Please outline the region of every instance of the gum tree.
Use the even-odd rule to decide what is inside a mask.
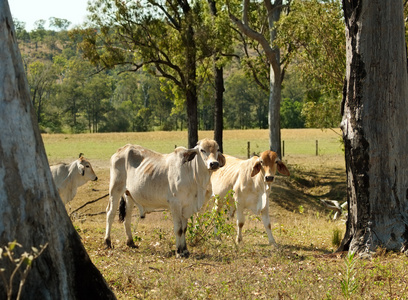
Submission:
[[[403,9],[403,1],[394,1],[390,3],[378,0],[342,0],[346,27],[346,74],[342,110],[343,119],[341,125],[345,147],[347,182],[347,194],[349,209],[346,233],[339,249],[368,254],[379,246],[389,249],[407,251],[408,231],[408,141],[407,137],[408,119],[408,81]]]
[[[276,46],[275,41],[277,32],[275,24],[280,18],[282,11],[285,6],[284,0],[266,0],[262,1],[266,14],[267,26],[257,26],[255,24],[260,21],[253,17],[259,14],[259,3],[253,3],[249,0],[243,0],[242,5],[237,8],[228,1],[227,2],[230,9],[230,19],[242,34],[258,42],[261,46],[269,64],[269,111],[268,115],[269,133],[269,141],[270,149],[277,152],[280,156],[281,150],[280,115],[281,96],[282,82],[284,74],[283,70],[285,65],[281,62],[281,53],[279,47]],[[237,10],[241,12],[241,19],[234,14]],[[286,1],[288,5],[289,7],[290,1]]]
[[[31,102],[29,90],[16,40],[16,34],[7,0],[0,0],[0,169],[0,248],[7,247],[8,243],[16,240],[23,248],[14,250],[16,257],[24,256],[23,251],[30,254],[32,247],[43,250],[33,263],[20,295],[20,299],[116,299],[100,273],[92,263],[82,243],[67,214],[53,182],[43,144],[36,120],[35,112]],[[15,266],[3,253],[0,260],[0,298],[5,299],[10,287],[6,282],[11,277]],[[18,272],[14,276],[11,299],[16,299],[19,285],[24,275]],[[47,244],[46,248],[40,247]]]

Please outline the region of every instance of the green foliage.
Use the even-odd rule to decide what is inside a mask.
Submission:
[[[341,120],[340,106],[341,100],[341,95],[333,96],[322,95],[318,92],[311,98],[306,99],[302,109],[302,116],[305,120],[306,127],[313,128],[334,128],[339,127]]]
[[[281,103],[281,108],[280,112],[281,116],[281,128],[301,128],[305,127],[305,125],[304,116],[302,115],[303,103],[298,101],[292,101],[294,100],[288,98],[284,98]]]
[[[287,49],[286,56],[293,62],[291,66],[299,70],[302,80],[310,86],[317,87],[325,92],[332,93],[341,93],[342,89],[345,71],[345,47],[344,20],[341,7],[341,1],[337,0],[329,1],[307,0],[308,1],[294,0],[291,5],[290,12],[288,15],[282,17],[278,23],[277,28],[278,32],[276,41],[277,45],[283,49]]]
[[[31,270],[33,261],[42,254],[42,253],[48,245],[48,243],[40,246],[40,250],[34,247],[31,248],[32,253],[24,252],[18,257],[16,257],[16,253],[18,248],[22,248],[21,244],[17,243],[17,241],[8,242],[8,246],[0,247],[0,276],[3,282],[6,292],[7,296],[7,300],[11,300],[13,295],[13,282],[19,272],[20,276],[20,280],[19,289],[17,293],[16,300],[20,299],[22,290],[29,272]],[[6,266],[10,268],[12,269],[7,270]],[[6,275],[9,275],[8,280]]]
[[[187,230],[187,240],[192,246],[196,246],[210,242],[210,239],[215,238],[220,239],[222,236],[233,237],[235,232],[234,225],[229,220],[229,212],[231,208],[231,205],[235,205],[234,201],[232,197],[233,192],[230,190],[221,202],[218,196],[215,196],[213,200],[220,206],[216,207],[212,207],[214,203],[209,203],[201,210],[202,212],[192,216],[191,217],[188,223]]]
[[[332,245],[336,247],[339,247],[341,243],[342,239],[342,233],[340,229],[339,228],[335,228],[332,233]]]
[[[225,118],[225,128],[230,129],[245,129],[257,127],[258,128],[267,128],[268,124],[267,120],[268,102],[268,94],[264,91],[249,78],[240,72],[236,72],[226,80],[225,105],[226,109],[224,114]]]
[[[224,128],[268,128],[269,69],[264,53],[258,42],[248,39],[232,30],[228,11],[223,3],[215,1],[216,15],[211,11],[208,1],[189,2],[190,12],[184,11],[180,5],[171,7],[169,3],[99,0],[89,4],[90,19],[86,26],[68,31],[69,21],[57,18],[49,18],[49,25],[57,31],[45,30],[46,20],[39,20],[31,33],[25,32],[25,23],[15,20],[16,30],[27,74],[31,94],[39,125],[43,132],[61,132],[72,133],[87,132],[174,130],[182,130],[186,128],[189,116],[186,112],[186,91],[190,89],[198,95],[198,129],[209,130],[213,129],[214,73],[214,61],[218,67],[224,67],[225,86],[224,101]],[[318,127],[337,127],[340,119],[338,85],[333,79],[341,68],[336,63],[344,50],[337,38],[344,39],[337,31],[344,28],[338,1],[292,1],[293,7],[277,29],[282,31],[282,43],[290,46],[288,71],[285,75],[281,107],[281,126],[285,128]],[[249,20],[254,29],[269,37],[265,6],[250,2]],[[228,1],[230,12],[239,15],[242,1]],[[196,75],[187,66],[193,64],[192,60],[187,62],[187,56],[195,52]],[[190,44],[185,44],[189,27],[194,34]],[[307,96],[317,90],[321,94],[317,97]],[[325,66],[332,74],[318,69]],[[231,59],[239,56],[239,61]],[[318,26],[319,37],[315,32]]]
[[[355,269],[356,259],[354,258],[355,254],[356,253],[349,253],[345,258],[344,263],[345,261],[345,266],[344,277],[342,281],[341,282],[341,289],[343,294],[346,299],[351,299],[352,296],[356,291],[358,287],[358,282],[356,278],[357,273]]]

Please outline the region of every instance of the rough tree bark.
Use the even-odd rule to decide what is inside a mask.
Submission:
[[[31,252],[31,248],[49,243],[43,252],[34,262],[22,291],[21,299],[115,299],[114,295],[99,272],[90,260],[71,222],[59,197],[52,179],[47,159],[29,93],[28,86],[16,40],[16,36],[9,7],[7,0],[0,0],[0,167],[0,247],[4,247],[9,242],[15,240],[23,246],[22,251]],[[0,268],[5,268],[5,277],[10,278],[12,265],[3,258],[0,262]],[[16,298],[20,278],[18,275],[13,284],[13,299]],[[5,299],[6,286],[0,279],[0,298]],[[17,257],[22,252],[16,252]]]
[[[347,64],[342,109],[343,120],[341,125],[345,148],[349,211],[345,236],[338,250],[348,250],[353,252],[369,254],[379,246],[394,250],[405,249],[408,237],[408,118],[408,86],[407,63],[404,32],[403,5],[402,1],[385,2],[380,0],[343,0],[346,29]]]

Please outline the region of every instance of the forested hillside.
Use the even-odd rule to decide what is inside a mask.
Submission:
[[[90,20],[88,24],[69,30],[70,20],[52,18],[48,20],[39,20],[34,30],[27,32],[23,21],[14,20],[20,48],[39,125],[43,132],[65,132],[69,133],[90,132],[112,132],[170,130],[186,130],[187,118],[184,99],[178,88],[170,79],[160,75],[155,67],[130,68],[125,64],[126,58],[112,47],[110,51],[100,52],[102,47],[95,42],[94,54],[88,46],[94,35],[103,29]],[[337,127],[341,118],[340,112],[341,90],[345,63],[344,50],[344,29],[339,1],[320,2],[316,1],[294,1],[278,25],[279,38],[277,42],[282,51],[285,75],[282,83],[281,128],[326,127]],[[220,14],[218,24],[208,22],[208,11],[204,2],[196,6],[200,16],[201,25],[195,25],[195,36],[197,73],[195,81],[198,97],[198,122],[200,130],[212,130],[214,126],[214,95],[213,52],[217,43],[228,43],[228,47],[221,49],[218,64],[224,67],[224,129],[268,128],[268,65],[259,44],[244,37],[233,29],[226,15]],[[120,35],[120,31],[111,30],[103,35],[113,40]],[[207,31],[216,30],[221,31],[221,22],[224,34],[215,36],[203,36]],[[264,21],[259,17],[260,29]],[[200,31],[198,26],[205,26],[205,30]],[[157,23],[157,31],[162,26]],[[259,11],[260,17],[265,12]],[[106,64],[101,67],[101,60]]]

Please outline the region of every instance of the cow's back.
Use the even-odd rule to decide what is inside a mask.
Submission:
[[[63,163],[59,164],[50,166],[50,168],[52,176],[57,188],[59,188],[67,177],[69,173],[69,165],[65,164],[66,163]]]
[[[138,145],[132,145],[128,144],[117,151],[111,158],[111,186],[125,186],[126,191],[128,191],[135,202],[144,207],[146,211],[157,208],[168,206],[167,199],[169,189],[168,174],[168,166],[166,160],[170,154],[161,154]]]
[[[213,194],[218,195],[221,197],[225,196],[229,190],[233,189],[234,185],[237,181],[239,177],[240,173],[241,167],[243,160],[224,154],[225,159],[226,163],[224,167],[218,170],[211,175],[211,182],[212,190]]]

